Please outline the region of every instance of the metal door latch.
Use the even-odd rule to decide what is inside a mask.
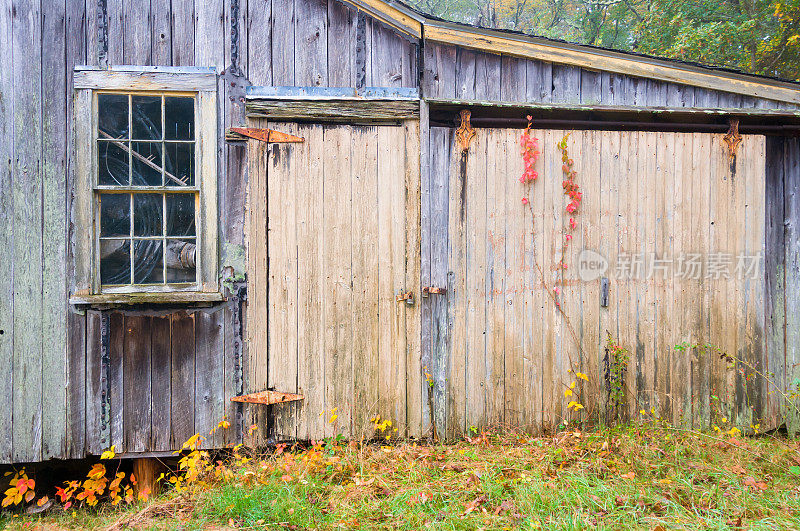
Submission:
[[[423,297],[427,297],[431,294],[445,294],[447,290],[445,289],[447,288],[435,287],[423,287],[422,290],[422,295]]]
[[[396,302],[401,302],[405,301],[406,305],[413,306],[414,304],[414,296],[412,291],[404,292],[401,291],[396,297]]]

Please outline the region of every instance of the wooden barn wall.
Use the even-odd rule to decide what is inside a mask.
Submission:
[[[273,128],[306,138],[304,144],[267,144],[250,142],[249,297],[248,317],[251,360],[258,369],[250,380],[279,391],[302,393],[304,401],[276,406],[275,436],[279,438],[319,439],[339,434],[358,440],[375,432],[370,419],[378,415],[393,422],[391,436],[420,436],[423,431],[422,409],[424,384],[420,362],[420,314],[418,300],[411,305],[395,299],[403,291],[419,295],[420,202],[419,193],[419,128],[416,120],[397,126],[362,126],[276,123],[253,119],[252,126]]]
[[[219,129],[244,122],[244,89],[246,85],[365,86],[416,86],[416,45],[334,0],[170,0],[63,0],[59,1],[17,0],[2,3],[0,18],[0,138],[13,140],[0,142],[0,242],[9,253],[0,265],[0,360],[8,369],[0,383],[0,395],[8,407],[0,419],[0,462],[26,462],[63,457],[81,457],[97,450],[104,428],[94,416],[97,383],[90,372],[99,358],[100,330],[91,314],[71,308],[67,302],[71,272],[69,237],[73,153],[72,136],[72,74],[74,65],[215,66],[219,73]],[[246,183],[245,147],[219,144],[219,203],[222,262],[244,271],[244,206]],[[183,310],[140,322],[153,336],[153,341],[164,341],[163,330],[152,327],[183,322]],[[131,439],[111,437],[115,441],[131,441],[130,448],[164,447],[164,433],[145,443],[137,427]],[[198,345],[207,343],[204,318],[193,318]],[[223,306],[218,319],[225,323],[233,322],[235,309]],[[224,335],[226,348],[241,350],[240,337]],[[205,355],[197,348],[184,354],[196,360]]]
[[[574,396],[591,411],[604,411],[602,360],[608,332],[631,353],[626,383],[629,415],[637,417],[641,408],[681,425],[705,428],[723,416],[746,427],[758,422],[764,427],[775,427],[777,418],[762,381],[746,382],[715,353],[679,352],[673,348],[681,342],[710,343],[764,371],[782,372],[782,346],[770,344],[766,337],[764,277],[738,279],[734,270],[739,254],[763,256],[765,248],[765,137],[746,136],[731,167],[721,135],[686,133],[574,131],[567,142],[583,197],[559,295],[560,310],[541,285],[541,275],[554,288],[561,256],[562,234],[568,223],[562,186],[561,155],[556,148],[563,131],[532,131],[544,153],[535,167],[541,177],[530,190],[531,211],[520,202],[526,191],[518,181],[524,166],[518,149],[520,130],[480,129],[465,158],[450,128],[430,129],[431,179],[423,179],[424,215],[430,240],[429,277],[434,285],[447,285],[447,296],[423,304],[423,327],[430,327],[432,336],[427,350],[435,384],[435,414],[440,431],[457,438],[471,426],[508,426],[532,430],[555,426],[570,415],[564,393],[579,371],[589,375],[589,382],[580,381]],[[595,251],[608,261],[609,306],[600,306],[600,278],[582,282],[577,275],[578,255],[583,248]],[[706,264],[697,278],[674,275],[679,256],[699,252],[703,261],[718,253],[729,256],[730,277],[710,275]],[[616,276],[625,256],[649,257],[651,253],[669,261],[670,273],[648,276],[643,265],[638,277]]]
[[[591,70],[579,67],[489,53],[438,43],[426,42],[424,48],[424,62],[421,90],[426,99],[462,99],[466,100],[566,104],[597,104],[623,106],[690,107],[707,108],[797,108],[795,104],[780,102],[649,79]]]

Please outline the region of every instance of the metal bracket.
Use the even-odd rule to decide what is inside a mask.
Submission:
[[[242,141],[250,138],[268,143],[299,143],[304,142],[304,138],[281,132],[270,129],[246,128],[230,127],[226,133],[226,141]]]
[[[728,124],[730,124],[728,133],[723,138],[723,139],[727,145],[729,158],[731,159],[735,158],[737,149],[742,141],[742,137],[739,132],[739,119],[730,119]]]
[[[302,400],[305,399],[303,395],[289,393],[285,393],[268,390],[255,393],[233,397],[229,400],[236,402],[258,404],[264,404],[268,405]]]
[[[461,144],[462,151],[468,151],[472,139],[476,136],[476,132],[472,127],[470,122],[471,112],[465,109],[460,112],[461,123],[456,132],[456,136]]]
[[[423,287],[422,290],[422,295],[423,297],[427,297],[431,294],[445,294],[447,290],[445,289],[447,288],[435,287]]]
[[[412,291],[404,292],[401,291],[396,297],[396,302],[405,302],[407,305],[412,306],[414,305],[414,295]]]

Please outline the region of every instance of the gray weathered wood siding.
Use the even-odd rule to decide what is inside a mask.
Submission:
[[[434,99],[448,99],[556,104],[592,104],[651,107],[745,108],[797,108],[794,104],[780,102],[649,79],[591,70],[574,66],[494,54],[438,43],[425,42],[421,91],[424,97]]]

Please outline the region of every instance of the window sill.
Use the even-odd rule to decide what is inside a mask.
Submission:
[[[148,304],[170,304],[193,303],[211,303],[225,300],[222,294],[217,292],[154,292],[150,293],[113,293],[93,295],[71,296],[69,302],[73,305],[125,305]]]

